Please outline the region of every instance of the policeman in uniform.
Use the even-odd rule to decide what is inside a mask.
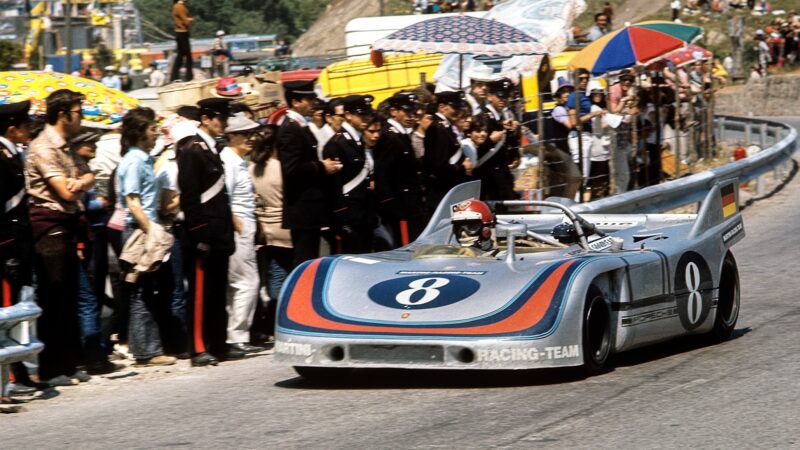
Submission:
[[[470,79],[470,86],[465,98],[469,105],[472,111],[472,116],[482,114],[486,112],[485,107],[487,100],[487,84],[497,78],[493,75],[493,71],[490,67],[480,64],[471,68],[467,71],[467,75]]]
[[[29,221],[22,149],[17,146],[30,142],[29,117],[30,101],[23,102],[0,105],[0,284],[0,307],[9,307],[19,300],[20,289],[24,286],[32,284],[32,235]],[[20,363],[16,363],[11,366],[16,382],[10,394],[28,394],[35,391],[24,366]]]
[[[461,182],[465,181],[471,176],[474,162],[464,156],[455,128],[455,122],[468,106],[466,102],[464,93],[459,91],[445,91],[436,94],[436,112],[433,117],[433,121],[425,133],[424,144],[423,167],[426,174],[425,186],[426,190],[426,202],[429,208],[428,217],[432,215],[442,199],[450,189]]]
[[[332,249],[340,253],[367,253],[371,250],[372,236],[377,220],[374,210],[370,174],[374,166],[372,158],[365,150],[362,134],[375,114],[371,104],[373,97],[368,95],[353,95],[343,98],[342,102],[345,119],[340,130],[327,142],[323,151],[323,157],[337,161],[342,165],[342,169],[335,177],[335,200],[333,212],[333,222],[336,228],[337,243],[341,242],[341,249]]]
[[[425,208],[420,174],[422,165],[415,155],[410,136],[415,125],[416,112],[419,107],[417,95],[411,92],[398,92],[388,100],[390,117],[384,125],[381,135],[375,148],[375,190],[378,209],[383,224],[391,230],[395,246],[404,246],[415,240],[425,226]]]
[[[511,79],[504,78],[487,83],[488,92],[485,115],[489,137],[483,145],[478,148],[478,160],[475,165],[475,176],[482,180],[482,198],[488,200],[510,200],[518,198],[514,188],[514,179],[510,168],[519,165],[520,126],[508,106],[515,89]]]
[[[294,254],[293,266],[296,266],[307,260],[317,258],[323,229],[329,227],[333,200],[332,195],[333,181],[331,176],[341,169],[341,164],[331,159],[319,159],[316,137],[309,129],[307,117],[312,114],[315,97],[313,81],[292,81],[283,84],[285,97],[289,106],[285,118],[278,131],[277,144],[278,156],[282,166],[283,184],[283,213],[282,226],[291,231]]]
[[[224,169],[215,138],[222,137],[230,112],[229,107],[230,99],[212,98],[199,101],[201,121],[197,134],[183,138],[176,145],[178,172],[178,184],[181,194],[181,207],[185,215],[184,223],[187,241],[184,245],[186,268],[189,280],[187,319],[191,362],[193,366],[217,365],[219,359],[232,359],[244,357],[244,352],[229,348],[226,342],[227,324],[226,301],[228,259],[235,249],[232,215],[224,178]]]

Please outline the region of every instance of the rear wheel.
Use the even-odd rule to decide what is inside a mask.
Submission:
[[[582,368],[585,375],[592,375],[601,372],[605,365],[610,354],[611,344],[611,312],[608,304],[598,289],[591,287],[587,296],[583,318],[583,359],[584,363]]]
[[[349,368],[320,367],[298,366],[293,366],[294,370],[302,377],[308,380],[318,382],[340,382],[346,380],[353,370]]]
[[[732,254],[728,253],[723,261],[719,287],[719,296],[714,324],[712,329],[707,336],[710,341],[716,343],[729,339],[737,323],[740,305],[740,297],[738,267]]]

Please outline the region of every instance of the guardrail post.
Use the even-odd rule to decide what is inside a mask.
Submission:
[[[716,120],[717,125],[716,130],[716,140],[719,144],[723,139],[726,122],[726,118],[725,117],[721,117]]]
[[[748,146],[752,144],[751,137],[751,130],[750,123],[745,121],[744,126],[745,138],[745,142]]]
[[[760,144],[762,148],[762,149],[767,148],[767,124],[763,122],[760,126],[759,135],[760,133]]]
[[[9,365],[0,364],[0,397],[5,397],[7,394],[7,390],[9,382],[10,377],[9,376]]]
[[[756,185],[756,194],[758,197],[762,197],[765,193],[766,189],[766,179],[765,175],[762,175],[757,178]]]

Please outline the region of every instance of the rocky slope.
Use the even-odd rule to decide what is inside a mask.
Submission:
[[[293,45],[293,52],[295,56],[317,55],[325,55],[331,53],[344,53],[345,41],[344,31],[347,23],[352,19],[360,17],[377,16],[379,12],[379,0],[333,0],[328,6],[326,10],[308,31],[303,34]]]

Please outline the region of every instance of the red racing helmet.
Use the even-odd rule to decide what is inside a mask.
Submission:
[[[481,200],[468,200],[454,205],[451,217],[451,221],[456,239],[462,247],[477,247],[487,251],[491,247],[492,243],[491,238],[494,221],[494,216],[489,206]]]

